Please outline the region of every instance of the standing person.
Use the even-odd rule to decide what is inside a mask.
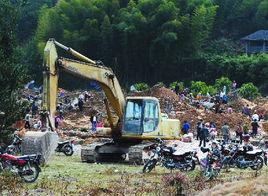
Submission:
[[[30,119],[31,117],[30,113],[27,113],[25,116],[25,120],[24,118],[25,122],[25,129],[30,129]]]
[[[217,133],[216,126],[214,122],[210,122],[210,126],[209,133],[210,135],[212,140],[215,140]]]
[[[242,113],[245,114],[245,115],[250,117],[250,110],[249,105],[246,105],[243,109]]]
[[[188,122],[186,121],[184,121],[182,129],[183,133],[184,134],[188,134],[189,132],[190,126]]]
[[[227,109],[227,113],[229,114],[233,113],[233,110],[231,106],[230,105]]]
[[[259,119],[260,119],[258,114],[257,113],[255,109],[253,116],[252,114],[252,121],[257,120],[255,121],[259,121]]]
[[[55,128],[57,129],[59,125],[61,119],[59,115],[58,115],[56,116],[55,117]]]
[[[175,92],[178,96],[179,92],[179,86],[180,85],[176,84],[175,88]]]
[[[253,119],[255,120],[251,123],[252,129],[252,135],[254,138],[257,134],[257,132],[259,125],[257,121],[257,119]]]
[[[223,142],[224,144],[228,143],[230,133],[230,129],[227,122],[225,122],[221,129],[223,138]]]
[[[93,115],[92,115],[90,119],[92,126],[92,132],[95,133],[97,129],[97,115],[95,114]]]
[[[91,99],[90,98],[90,94],[86,91],[84,93],[84,101],[87,102],[87,100]]]
[[[206,147],[207,138],[208,134],[209,127],[209,123],[205,123],[205,125],[206,126],[202,127],[200,134],[200,141],[199,146],[202,146],[202,142],[203,142],[203,146]]]
[[[198,120],[196,128],[197,132],[197,140],[200,139],[201,139],[200,136],[201,130],[203,127],[203,120],[201,119],[199,119],[199,122]]]
[[[80,112],[84,111],[83,110],[83,104],[84,106],[83,99],[81,98],[79,98],[78,105]]]
[[[234,80],[232,84],[232,88],[234,92],[236,89],[237,84],[235,80]]]
[[[242,144],[243,138],[243,124],[241,121],[236,128],[236,137],[239,137],[240,143],[241,144]]]
[[[218,113],[220,113],[220,101],[217,101],[215,105],[215,111],[216,115]]]

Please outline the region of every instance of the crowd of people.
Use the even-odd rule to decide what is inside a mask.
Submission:
[[[250,128],[241,120],[237,122],[237,126],[231,130],[228,122],[224,122],[223,118],[223,124],[218,124],[217,126],[215,122],[205,122],[201,119],[199,119],[195,127],[191,128],[190,124],[187,120],[183,122],[181,132],[184,135],[188,135],[191,131],[195,138],[195,139],[200,141],[199,146],[206,146],[207,141],[212,141],[216,139],[222,139],[223,143],[227,143],[231,139],[237,139],[241,145],[245,138],[251,137],[255,138],[259,132],[260,127],[259,123],[264,117],[255,111],[252,112],[248,104],[241,109],[242,114],[246,116],[252,120]],[[199,92],[194,99],[192,94],[186,89],[180,92],[178,87],[175,87],[174,92],[180,97],[180,101],[187,101],[191,104],[199,109],[203,106],[205,111],[209,109],[216,113],[224,113],[231,114],[233,111],[232,107],[228,105],[229,98],[226,92],[226,86],[224,86],[222,90],[217,95],[213,96],[209,95],[203,96]],[[236,96],[236,91],[237,85],[236,81],[233,81],[230,94],[232,96]],[[212,104],[207,108],[205,104],[201,105],[206,101]],[[221,106],[221,105],[225,104],[226,111],[224,111]]]
[[[26,97],[25,96],[23,97],[24,101],[26,101],[28,105],[25,112],[24,123],[24,128],[27,129],[42,130],[46,125],[46,118],[45,114],[42,113],[41,106],[41,93],[37,92],[35,96],[30,95]],[[64,103],[60,102],[59,102],[56,107],[56,111],[54,121],[54,126],[57,130],[61,124],[64,118],[64,114],[67,109],[69,111],[74,109],[80,111],[78,112],[83,113],[84,109],[84,103],[90,100],[91,95],[86,91],[85,91],[78,96],[78,97],[73,100],[70,99],[70,97],[65,95],[64,90],[61,89],[58,94],[58,99],[62,99]],[[94,111],[90,117],[89,122],[89,128],[87,128],[93,132],[95,132],[98,124],[98,112]]]
[[[199,119],[195,127],[191,128],[189,121],[184,121],[182,125],[182,134],[186,135],[192,132],[195,136],[197,140],[200,140],[200,146],[205,146],[208,141],[221,137],[226,144],[231,137],[233,132],[241,144],[244,136],[250,134],[253,138],[258,134],[258,130],[260,127],[259,122],[264,116],[258,115],[255,110],[253,114],[248,104],[242,108],[242,113],[252,119],[251,128],[246,127],[242,121],[237,122],[237,127],[231,131],[227,121],[222,124],[217,124],[214,122],[205,122],[201,119]],[[194,98],[187,88],[180,92],[177,85],[174,90],[177,95],[179,96],[181,101],[187,101],[191,104],[199,109],[203,107],[205,111],[210,109],[216,113],[232,113],[233,109],[228,105],[229,99],[228,95],[226,91],[226,85],[216,96],[211,96],[208,94],[204,97],[199,92],[195,98]],[[74,109],[82,113],[89,108],[85,108],[85,103],[91,99],[91,94],[86,91],[79,94],[76,98],[72,99],[67,95],[63,89],[59,90],[58,97],[61,101],[56,105],[56,113],[54,121],[54,126],[57,130],[64,118],[64,114],[66,110],[72,110]],[[45,118],[40,110],[41,96],[41,91],[34,96],[25,97],[30,104],[26,111],[26,114],[24,120],[26,129],[42,129],[45,125]],[[98,111],[94,111],[89,119],[89,130],[95,133],[99,123],[98,120]],[[235,94],[237,85],[234,80],[231,87],[231,94]],[[226,112],[221,107],[224,103],[227,107]]]
[[[201,119],[199,119],[197,123],[195,128],[192,129],[193,134],[191,134],[195,136],[195,139],[200,141],[199,146],[203,146],[205,147],[207,142],[212,141],[216,139],[220,139],[224,142],[222,143],[224,144],[228,143],[230,139],[239,140],[240,145],[243,142],[245,137],[250,137],[255,138],[257,135],[260,127],[259,123],[257,119],[253,119],[251,124],[251,128],[249,131],[249,128],[245,125],[244,125],[242,121],[238,122],[237,126],[231,131],[230,127],[228,124],[228,122],[224,122],[222,126],[217,127],[215,123],[213,122],[205,122]],[[189,122],[185,121],[184,121],[182,125],[182,134],[187,135],[190,133],[191,128]]]

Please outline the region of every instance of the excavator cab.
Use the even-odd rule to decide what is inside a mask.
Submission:
[[[122,135],[137,135],[135,136],[141,135],[146,133],[150,133],[156,131],[158,128],[160,116],[159,105],[159,103],[157,99],[149,97],[131,97],[133,98],[128,98],[126,102],[124,118],[123,122],[123,126]]]

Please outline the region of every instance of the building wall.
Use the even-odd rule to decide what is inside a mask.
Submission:
[[[246,53],[248,54],[255,53],[259,53],[264,52],[268,53],[268,41],[247,41],[246,44]]]

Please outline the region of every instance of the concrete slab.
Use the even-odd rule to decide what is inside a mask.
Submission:
[[[54,153],[57,146],[58,140],[59,139],[57,133],[49,131],[43,132],[27,131],[23,139],[22,146],[22,155],[33,154],[40,154],[42,155],[42,159],[41,162],[45,164],[46,163],[50,160],[49,159],[53,153]]]

